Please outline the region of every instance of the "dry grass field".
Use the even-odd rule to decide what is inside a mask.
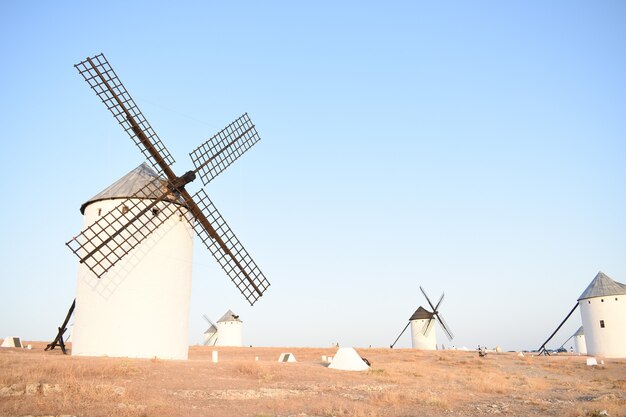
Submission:
[[[116,358],[92,358],[64,356],[60,351],[44,352],[45,343],[27,342],[33,344],[33,350],[0,348],[0,416],[249,416],[263,417],[362,416],[477,416],[497,414],[516,416],[626,416],[626,360],[604,360],[604,365],[587,367],[584,356],[520,357],[513,353],[490,354],[481,359],[476,352],[450,351],[429,352],[404,349],[357,349],[360,354],[370,360],[372,368],[364,373],[329,370],[321,362],[321,355],[334,355],[333,348],[221,348],[191,347],[189,361],[175,361]],[[298,363],[277,363],[280,352],[293,352]],[[211,363],[211,350],[219,350],[219,364]]]

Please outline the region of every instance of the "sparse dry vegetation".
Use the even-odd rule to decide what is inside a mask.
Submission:
[[[492,354],[482,359],[474,352],[451,351],[429,352],[399,349],[357,349],[374,364],[368,372],[344,372],[327,369],[321,362],[321,355],[334,355],[334,349],[290,348],[299,361],[295,363],[277,363],[281,348],[217,348],[191,347],[189,361],[146,360],[121,358],[91,358],[64,356],[57,351],[43,352],[44,343],[32,343],[35,349],[0,349],[0,415],[5,416],[111,416],[135,417],[146,416],[202,416],[311,417],[334,416],[368,417],[379,416],[479,416],[489,414],[582,417],[599,416],[604,410],[611,417],[626,416],[626,360],[605,360],[604,366],[586,367],[585,357],[569,356],[537,357],[519,357],[512,353]],[[220,363],[211,363],[211,352],[219,349]]]

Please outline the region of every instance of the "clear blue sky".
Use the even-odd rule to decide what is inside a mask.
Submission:
[[[457,337],[451,344],[439,333],[437,342],[455,346],[500,345],[506,349],[536,348],[551,333],[598,271],[626,283],[626,5],[623,1],[425,2],[179,2],[170,6],[144,2],[2,2],[0,8],[0,185],[4,196],[0,211],[0,336],[17,335],[33,340],[51,340],[75,294],[77,261],[64,244],[83,225],[78,206],[142,162],[142,156],[72,66],[86,57],[103,52],[176,160],[175,171],[181,174],[192,166],[186,154],[245,111],[249,113],[263,139],[205,189],[273,285],[260,302],[250,308],[198,240],[195,248],[190,343],[198,343],[205,326],[201,313],[217,318],[230,308],[245,320],[245,344],[306,346],[353,345],[389,346],[422,300],[420,284],[436,299],[445,290],[442,312]],[[552,343],[557,346],[581,325],[578,312]],[[397,346],[410,346],[408,333]]]

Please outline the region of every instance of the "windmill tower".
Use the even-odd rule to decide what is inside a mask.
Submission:
[[[587,354],[586,342],[585,340],[584,329],[582,325],[572,336],[574,340],[575,351],[580,354],[585,355]]]
[[[218,330],[216,324],[211,321],[207,315],[203,315],[203,318],[211,325],[207,329],[203,334],[203,346],[215,346],[217,342],[218,334]]]
[[[84,215],[84,227],[81,233],[66,243],[80,261],[76,300],[72,355],[151,357],[186,359],[188,352],[188,323],[191,271],[192,237],[196,233],[251,305],[259,299],[270,284],[201,188],[193,197],[185,188],[199,176],[205,186],[260,139],[255,128],[246,113],[189,154],[195,168],[178,177],[171,169],[174,160],[135,103],[104,56],[100,54],[74,66],[153,166],[142,165],[85,203],[81,208]],[[61,340],[66,329],[63,324],[51,348]]]
[[[439,324],[449,340],[453,340],[454,336],[439,312],[439,308],[444,298],[444,293],[440,298],[437,304],[434,307],[429,298],[421,286],[419,288],[433,311],[427,310],[420,305],[410,318],[408,323],[390,347],[393,348],[399,339],[409,326],[411,326],[411,333],[412,347],[415,349],[432,350],[436,349],[436,333],[433,329],[436,320]]]
[[[234,346],[238,347],[243,346],[243,323],[239,318],[239,316],[234,314],[230,309],[217,321],[217,332],[218,336],[217,341],[217,346]]]
[[[587,354],[613,358],[626,358],[626,285],[613,280],[602,272],[599,272],[578,299],[584,331]]]

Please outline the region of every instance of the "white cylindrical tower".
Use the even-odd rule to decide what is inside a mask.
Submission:
[[[573,336],[575,348],[575,351],[580,354],[585,355],[587,354],[586,342],[585,341],[584,328],[581,326]]]
[[[436,350],[436,342],[435,319],[432,313],[420,306],[409,319],[411,327],[412,348],[416,349],[431,350]]]
[[[217,346],[234,346],[238,347],[243,346],[243,323],[239,318],[239,316],[234,314],[230,309],[217,321]]]
[[[626,358],[626,285],[616,282],[600,271],[578,300],[580,308],[587,353],[588,355],[601,356],[609,358]]]
[[[188,325],[191,282],[191,266],[193,230],[186,216],[186,208],[176,207],[179,211],[172,215],[141,243],[127,254],[110,270],[98,279],[83,263],[79,267],[74,325],[72,335],[72,355],[176,359],[188,359]],[[81,206],[86,228],[119,205],[158,176],[148,165],[143,164]],[[146,215],[165,215],[164,209],[169,205],[180,206],[178,202],[162,201],[156,206],[157,210]]]

